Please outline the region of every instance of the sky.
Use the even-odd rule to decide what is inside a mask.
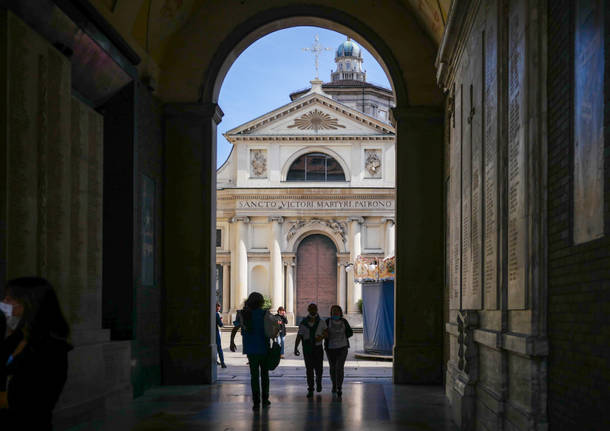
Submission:
[[[311,87],[309,81],[315,78],[315,60],[313,54],[301,49],[314,45],[314,35],[318,35],[321,46],[332,49],[319,54],[319,76],[322,81],[329,82],[331,70],[335,69],[334,57],[336,49],[346,38],[344,34],[316,27],[294,27],[271,33],[253,43],[236,60],[231,67],[221,87],[219,105],[225,115],[218,126],[217,145],[217,167],[221,166],[226,160],[230,153],[232,145],[224,138],[223,133],[290,102],[289,94],[297,90]],[[391,88],[386,74],[370,53],[363,48],[363,68],[367,73],[367,81],[387,88]]]

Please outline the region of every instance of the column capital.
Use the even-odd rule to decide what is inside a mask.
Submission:
[[[235,216],[229,221],[232,223],[241,222],[245,223],[249,223],[250,222],[250,218],[247,216]]]
[[[393,224],[396,224],[395,219],[394,217],[383,217],[382,219],[381,217],[381,222],[384,223],[389,222]]]
[[[201,122],[209,119],[213,119],[217,125],[221,120],[224,114],[219,105],[215,103],[209,103],[205,104],[199,103],[170,103],[165,105],[164,106],[164,115],[166,119],[179,119],[194,122]]]
[[[269,216],[268,218],[268,222],[276,222],[279,224],[285,223],[284,222],[284,217],[282,216]]]
[[[359,216],[351,216],[346,219],[350,222],[355,222],[353,221],[360,223],[358,224],[363,224],[365,220],[364,219],[363,217]]]

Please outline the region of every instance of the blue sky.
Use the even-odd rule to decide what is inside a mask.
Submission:
[[[221,167],[230,153],[231,146],[222,134],[231,129],[290,102],[289,94],[297,90],[310,87],[309,83],[315,76],[314,55],[301,49],[313,45],[315,34],[319,35],[320,45],[333,49],[321,53],[319,59],[319,78],[325,82],[330,81],[330,71],[335,69],[334,56],[336,48],[346,39],[345,35],[332,31],[316,27],[296,27],[272,33],[256,41],[241,54],[231,67],[222,85],[218,103],[225,114],[218,128],[218,138],[217,166]],[[390,89],[390,84],[383,70],[369,52],[363,49],[363,67],[367,73],[367,81]]]

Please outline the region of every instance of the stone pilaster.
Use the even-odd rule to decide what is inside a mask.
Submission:
[[[216,379],[215,308],[215,251],[216,177],[216,128],[223,114],[217,104],[170,104],[165,106],[165,195],[164,246],[166,251],[164,262],[164,283],[166,287],[165,308],[165,327],[162,350],[164,384],[194,384],[213,383]]]
[[[293,258],[288,258],[286,261],[286,302],[285,307],[287,316],[289,320],[289,324],[295,324],[294,301],[294,263]]]
[[[350,249],[350,261],[354,263],[356,259],[361,253],[361,226],[364,221],[364,217],[349,217],[348,220],[350,223],[350,235],[349,239]],[[358,313],[357,302],[361,297],[361,284],[354,281],[354,273],[352,270],[348,276],[347,301],[347,305],[346,309],[347,313]]]
[[[222,264],[223,274],[222,276],[223,284],[222,288],[223,290],[223,297],[222,312],[226,315],[228,312],[229,314],[231,297],[230,288],[230,265],[226,263]]]
[[[385,238],[384,249],[385,257],[390,257],[395,255],[395,220],[392,218],[383,218],[382,220],[385,224]]]

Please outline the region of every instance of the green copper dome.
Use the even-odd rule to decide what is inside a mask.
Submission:
[[[336,57],[361,57],[361,48],[348,38],[349,39],[338,46],[336,53]]]

